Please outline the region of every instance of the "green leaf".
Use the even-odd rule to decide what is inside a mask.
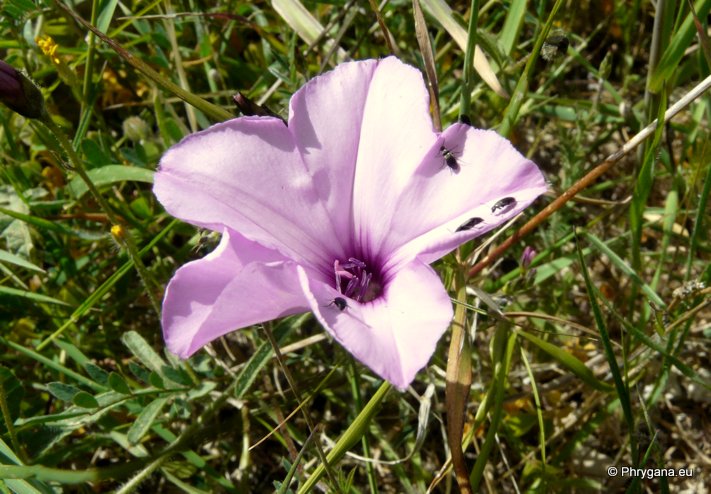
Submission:
[[[148,404],[140,413],[129,429],[127,435],[128,441],[132,444],[137,444],[153,424],[156,418],[161,411],[168,399],[169,398],[158,398]]]
[[[39,267],[33,264],[21,257],[4,250],[0,250],[0,262],[12,264],[16,265],[35,272],[41,273],[45,273],[46,271]]]
[[[31,0],[9,0],[5,2],[2,8],[3,12],[9,15],[15,19],[19,20],[26,15],[38,8]]]
[[[106,385],[110,376],[108,372],[96,365],[90,362],[86,362],[84,366],[87,373],[93,380],[102,385]]]
[[[47,384],[47,390],[56,398],[63,401],[71,402],[76,394],[80,393],[80,389],[75,386],[59,382],[51,382]]]
[[[17,193],[12,186],[6,185],[0,185],[0,237],[5,243],[4,247],[10,251],[23,257],[29,259],[34,248],[31,234],[26,221],[21,218],[29,214],[29,207]]]
[[[127,383],[121,375],[115,372],[111,372],[108,377],[108,385],[112,390],[125,395],[131,394],[131,390]]]
[[[131,372],[136,378],[145,383],[148,383],[150,379],[150,372],[140,365],[135,362],[129,362],[128,367]]]
[[[193,384],[191,379],[189,375],[182,369],[178,369],[168,366],[164,366],[162,370],[163,370],[163,375],[168,379],[176,383],[184,385],[189,386]]]
[[[115,183],[129,181],[133,181],[149,183],[153,183],[153,171],[148,169],[130,166],[116,165],[107,165],[100,168],[89,170],[87,174],[93,183],[97,186],[109,185]],[[88,190],[86,183],[77,175],[67,186],[70,194],[77,199],[81,198]]]
[[[166,363],[145,340],[141,335],[134,331],[127,331],[121,338],[123,343],[131,352],[135,356],[141,361],[141,363],[153,371],[160,375],[164,366],[166,366]]]
[[[98,408],[99,404],[94,396],[84,391],[79,391],[72,399],[72,403],[80,407],[89,409]]]
[[[153,386],[161,389],[165,389],[166,388],[165,383],[161,376],[155,372],[151,372],[149,378],[149,383]]]
[[[104,387],[100,385],[80,374],[42,355],[33,350],[8,340],[0,336],[0,342],[12,348],[18,352],[33,359],[47,367],[67,376],[84,385],[97,391],[101,391],[105,389]]]

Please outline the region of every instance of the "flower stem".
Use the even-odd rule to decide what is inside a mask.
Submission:
[[[64,150],[73,168],[80,177],[86,184],[88,189],[107,216],[114,227],[121,228],[118,218],[110,207],[107,201],[100,193],[88,175],[81,160],[63,131],[57,126],[49,115],[47,115],[40,120],[54,136],[62,149]],[[154,294],[154,288],[157,286],[148,270],[142,261],[137,248],[130,234],[124,234],[120,236],[113,235],[126,250],[133,263],[136,268],[145,288],[150,301],[156,313],[160,318],[160,306]]]

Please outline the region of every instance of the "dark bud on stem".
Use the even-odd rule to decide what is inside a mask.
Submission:
[[[40,90],[29,78],[13,67],[0,59],[0,101],[12,110],[25,117],[38,119],[44,117],[46,113],[44,102],[44,98]]]

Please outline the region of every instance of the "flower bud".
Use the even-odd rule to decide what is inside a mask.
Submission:
[[[13,67],[0,59],[0,101],[12,110],[19,114],[28,118],[42,118],[45,114],[44,98],[40,90],[29,78]]]
[[[532,261],[538,253],[530,246],[526,246],[521,257],[520,265],[525,269],[529,267]]]

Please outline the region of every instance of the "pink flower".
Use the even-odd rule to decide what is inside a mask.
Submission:
[[[426,89],[419,71],[392,57],[341,64],[334,70],[310,81],[291,98],[288,125],[275,117],[242,117],[220,124],[188,137],[165,153],[155,176],[154,192],[169,213],[192,224],[223,233],[221,243],[210,255],[181,267],[168,284],[163,305],[163,333],[169,349],[185,359],[216,338],[235,329],[310,310],[330,335],[365,365],[402,390],[431,357],[454,312],[447,292],[430,264],[463,243],[489,231],[514,216],[547,189],[541,171],[496,133],[456,123],[440,134],[433,130]]]

